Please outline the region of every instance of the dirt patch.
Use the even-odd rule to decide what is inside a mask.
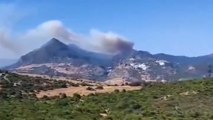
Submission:
[[[125,85],[125,83],[126,83],[124,79],[120,78],[113,78],[115,79],[110,79],[104,82],[105,84],[112,85],[123,85],[121,84]]]
[[[89,86],[82,86],[80,87],[74,87],[64,88],[52,90],[44,91],[42,91],[36,95],[38,96],[36,97],[40,98],[46,95],[46,96],[50,96],[48,97],[59,95],[60,93],[64,93],[68,96],[74,96],[72,95],[76,93],[78,94],[87,96],[88,95],[92,93],[110,93],[116,90],[116,89],[120,91],[122,91],[124,89],[127,91],[140,90],[141,88],[141,86],[103,86],[103,90],[97,89],[94,91],[87,90],[87,87]],[[96,86],[92,86],[95,88],[96,88]]]

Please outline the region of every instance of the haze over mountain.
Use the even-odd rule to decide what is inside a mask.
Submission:
[[[14,59],[0,59],[0,68],[3,67],[10,65],[16,62],[18,60]]]
[[[8,67],[9,70],[19,72],[17,73],[36,74],[54,76],[61,76],[65,77],[82,79],[99,80],[108,80],[116,78],[120,78],[126,81],[131,82],[155,80],[158,81],[167,81],[184,79],[195,78],[199,78],[203,77],[207,75],[208,67],[209,65],[213,64],[213,59],[212,55],[208,55],[204,56],[196,57],[176,56],[164,54],[157,54],[153,55],[148,52],[144,51],[140,51],[132,49],[123,49],[119,53],[115,54],[111,54],[99,53],[94,52],[83,49],[78,46],[74,44],[66,44],[55,38],[53,38],[48,42],[37,49],[21,57],[18,62]]]

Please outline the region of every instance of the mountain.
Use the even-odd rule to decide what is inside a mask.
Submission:
[[[124,80],[127,82],[150,81],[166,81],[186,79],[199,78],[207,75],[208,65],[213,64],[213,55],[209,55],[196,57],[176,56],[164,54],[152,54],[146,51],[130,50],[123,52],[121,52],[115,55],[110,55],[92,52],[81,48],[73,44],[67,45],[57,39],[53,38],[48,42],[44,45],[37,49],[21,57],[18,62],[6,68],[9,70],[14,71],[19,73],[34,74],[53,76],[62,76],[71,79],[80,79],[103,80],[110,80],[115,78],[119,78]]]
[[[213,62],[213,56],[212,54],[208,55],[195,57],[179,56],[169,55],[161,53],[162,54],[156,54],[155,57],[159,59],[164,59],[172,62],[175,63],[182,65],[192,65],[207,64],[212,64]]]
[[[182,76],[186,76],[187,72],[185,71],[187,70],[191,72],[191,75],[188,75],[188,77],[190,76],[197,77],[202,76],[206,76],[206,75],[208,71],[208,67],[209,65],[213,65],[213,56],[212,54],[203,56],[193,57],[182,56],[178,56],[163,54],[157,54],[154,56],[158,59],[162,59],[167,60],[173,63],[174,65],[179,67],[179,71],[183,73],[181,73]],[[193,73],[195,74],[192,74]]]
[[[58,40],[54,38],[52,39],[40,48],[33,51],[21,57],[17,63],[13,65],[15,68],[20,66],[33,64],[52,63],[74,63],[77,65],[78,63],[82,63],[80,64],[87,62],[85,63],[100,64],[108,64],[106,60],[110,59],[111,58],[105,55],[105,57],[101,58],[101,55],[100,55],[86,51],[80,48],[75,45],[69,44],[71,45],[67,45]],[[97,63],[97,60],[99,60],[100,63]]]
[[[67,45],[60,41],[54,38],[39,48],[21,57],[18,62],[12,65],[5,68],[6,69],[22,73],[26,73],[43,75],[56,76],[62,76],[75,78],[81,76],[81,78],[90,79],[104,79],[103,75],[104,76],[106,72],[106,68],[111,65],[112,60],[112,56],[103,54],[90,52],[80,48],[77,46],[72,44],[68,45]]]
[[[111,63],[112,56],[110,55],[109,55],[98,53],[88,51],[81,48],[76,45],[72,44],[69,44],[70,51],[73,51],[71,52],[76,54],[76,56],[78,56],[80,58],[85,60],[90,63],[104,66],[109,66]]]
[[[71,57],[71,55],[69,51],[69,47],[64,44],[56,39],[53,38],[47,43],[40,48],[33,51],[21,57],[17,63],[11,66],[17,67],[25,65],[36,64],[51,62],[56,61],[60,59],[65,59],[67,57]]]

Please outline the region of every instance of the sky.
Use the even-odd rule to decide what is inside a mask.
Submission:
[[[66,39],[67,35],[70,39],[70,33],[76,37],[71,39],[81,39],[81,43],[91,43],[91,39],[102,36],[109,38],[123,38],[128,41],[134,43],[134,48],[140,50],[148,51],[153,54],[158,53],[163,53],[176,55],[197,56],[209,54],[213,54],[213,0],[0,0],[0,58],[17,58],[30,51],[37,48],[48,41],[53,35],[54,37],[56,31],[51,31],[56,28],[60,28],[60,32],[65,30],[68,35],[63,33],[62,35],[62,39]]]

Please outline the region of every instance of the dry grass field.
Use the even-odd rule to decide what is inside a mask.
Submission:
[[[79,87],[75,87],[63,88],[51,90],[46,91],[42,91],[36,95],[38,96],[36,97],[40,98],[44,96],[46,96],[50,97],[59,95],[60,93],[64,93],[68,96],[73,96],[75,93],[86,96],[93,93],[93,94],[96,93],[110,93],[115,91],[116,90],[122,91],[123,90],[129,91],[140,90],[141,88],[141,86],[103,86],[103,89],[96,89],[95,90],[96,86],[92,86],[91,88],[94,88],[94,90],[87,90],[88,86],[81,86]]]

